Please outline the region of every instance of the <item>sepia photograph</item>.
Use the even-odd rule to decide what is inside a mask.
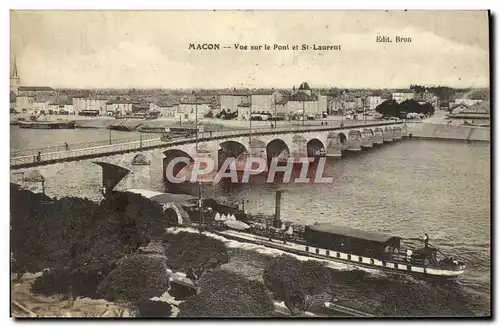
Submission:
[[[182,320],[189,318],[342,319],[431,318],[492,318],[491,115],[492,12],[483,10],[10,10],[10,127],[10,317],[15,318],[160,318]]]

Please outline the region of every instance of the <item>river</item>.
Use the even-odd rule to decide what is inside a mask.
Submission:
[[[334,178],[331,184],[259,184],[205,186],[204,192],[207,196],[220,195],[239,201],[247,199],[246,208],[251,212],[274,213],[274,194],[277,189],[283,189],[282,219],[304,224],[327,222],[361,229],[395,234],[404,238],[417,238],[427,231],[431,243],[450,255],[466,262],[468,268],[465,274],[452,283],[438,284],[373,272],[363,272],[359,278],[351,278],[359,273],[338,276],[338,296],[370,307],[385,306],[383,296],[389,292],[396,298],[400,297],[408,315],[416,314],[441,315],[490,315],[491,292],[490,273],[490,143],[432,140],[409,140],[405,139],[345,158],[329,161],[325,173]],[[45,177],[47,193],[51,196],[81,196],[98,200],[101,181],[100,168],[87,159],[79,162],[61,163],[38,168]],[[258,253],[241,249],[231,249],[233,255],[228,269],[234,269],[258,279],[268,257],[262,251]],[[144,152],[151,160],[151,179],[143,187],[163,191],[161,150]],[[83,141],[86,137],[95,142],[97,133],[101,133],[101,138],[106,139],[108,131],[74,130],[75,137]],[[37,143],[36,136],[30,132],[19,137],[31,146],[51,146],[46,138]],[[123,165],[131,160],[131,155],[109,157],[108,161]],[[425,305],[410,301],[415,297],[412,292],[423,294]],[[63,141],[53,133],[55,142]],[[10,174],[15,182],[18,175]]]

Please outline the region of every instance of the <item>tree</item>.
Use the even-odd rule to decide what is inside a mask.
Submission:
[[[161,301],[143,300],[135,305],[138,312],[138,316],[141,317],[156,318],[163,317],[167,317],[171,316],[172,312],[172,307],[169,303]]]
[[[179,306],[179,317],[257,317],[268,316],[270,312],[274,311],[274,304],[264,285],[257,281],[248,279],[235,273],[222,270],[208,273],[200,280],[200,287],[201,293],[189,298]]]
[[[135,252],[141,246],[147,245],[152,237],[163,236],[165,228],[170,225],[169,217],[160,205],[136,194],[125,192],[118,192],[111,194],[99,204],[86,199],[71,197],[59,199],[51,199],[43,195],[20,189],[11,185],[11,226],[13,265],[13,271],[21,273],[26,271],[39,272],[48,267],[51,271],[40,276],[39,285],[35,289],[39,292],[45,294],[59,293],[61,289],[60,284],[65,286],[68,293],[78,296],[95,297],[98,285],[116,265],[117,261],[124,256]]]
[[[425,86],[415,85],[410,85],[410,89],[416,92],[417,93],[424,93],[426,89],[426,87]]]
[[[426,114],[427,115],[433,115],[435,111],[434,107],[429,103],[428,104],[427,102],[422,105],[421,104],[421,109],[422,113]]]
[[[408,113],[422,113],[422,106],[416,101],[412,99],[409,99],[402,102],[401,102],[400,106],[402,114],[405,115]]]
[[[21,189],[19,185],[10,183],[10,237],[12,257],[12,263],[11,270],[20,276],[26,272],[30,272],[34,273],[42,270],[45,265],[45,255],[38,236],[39,226],[49,213],[53,201],[48,196]]]
[[[392,116],[399,117],[401,113],[401,108],[399,104],[394,100],[387,100],[379,104],[375,109],[376,111],[384,116]]]
[[[169,278],[166,271],[165,259],[158,257],[154,257],[136,254],[122,259],[118,262],[117,267],[99,284],[99,291],[107,300],[124,303],[131,304],[135,306],[139,304],[143,301],[148,300],[154,297],[160,296],[168,290],[169,286]]]
[[[202,234],[185,232],[178,232],[180,233],[166,235],[163,241],[165,249],[165,254],[167,258],[167,265],[174,271],[180,271],[185,273],[197,286],[197,282],[208,270],[213,269],[229,261],[226,245],[221,241]]]
[[[301,261],[290,255],[282,255],[274,258],[267,264],[264,270],[263,277],[265,285],[274,293],[275,298],[282,300],[289,309],[293,315],[307,311],[312,303],[312,297],[324,294],[331,294],[331,276],[329,270],[320,262],[311,260],[305,261]]]
[[[445,284],[441,285],[420,283],[399,283],[396,285],[392,282],[380,288],[379,291],[382,296],[381,302],[375,312],[378,316],[396,317],[421,316],[419,317],[440,316],[473,316],[470,306],[470,301],[459,285],[453,284]]]

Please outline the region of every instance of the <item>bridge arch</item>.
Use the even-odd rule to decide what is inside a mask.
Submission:
[[[367,135],[365,136],[370,137],[370,135],[372,139],[374,135],[374,133],[372,129],[365,128],[364,130],[363,128],[363,135]]]
[[[217,152],[218,164],[218,168],[220,169],[227,158],[237,158],[244,155],[248,154],[248,150],[242,143],[235,141],[231,140],[227,140],[219,144],[219,148]]]
[[[165,157],[163,160],[163,165],[164,169],[163,174],[165,180],[166,176],[166,169],[171,161],[176,158],[181,157],[187,158],[191,161],[195,160],[194,159],[193,157],[186,152],[182,150],[178,149],[169,149],[163,152],[163,153]],[[187,166],[187,164],[183,162],[178,162],[180,163],[175,164],[173,168],[173,176],[177,176],[178,173]]]
[[[347,143],[347,135],[346,137],[345,133],[341,132],[338,134],[340,142],[342,145],[346,143]]]
[[[322,141],[317,138],[313,138],[307,142],[307,153],[308,157],[311,157],[317,154],[318,151],[322,149],[325,149],[325,147]]]
[[[237,141],[229,140],[228,140],[219,144],[220,148],[227,157],[237,157],[243,153],[247,153],[248,152],[245,146],[241,143]]]

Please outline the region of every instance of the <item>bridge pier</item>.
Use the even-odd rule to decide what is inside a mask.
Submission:
[[[408,137],[408,128],[406,124],[406,122],[401,129],[401,133],[402,137]]]
[[[382,128],[378,127],[374,129],[374,139],[373,143],[379,145],[383,144],[384,140],[384,134]]]
[[[339,135],[337,133],[331,132],[330,132],[327,137],[326,156],[331,157],[341,157],[342,155],[342,146]]]
[[[350,151],[361,151],[361,133],[357,130],[350,130],[348,135],[348,148],[346,148]]]
[[[393,136],[394,140],[400,140],[402,138],[402,134],[401,129],[399,126],[395,126],[393,129]]]
[[[371,130],[369,129],[364,129],[362,133],[361,143],[361,147],[364,148],[372,148],[373,146],[373,135]]]

